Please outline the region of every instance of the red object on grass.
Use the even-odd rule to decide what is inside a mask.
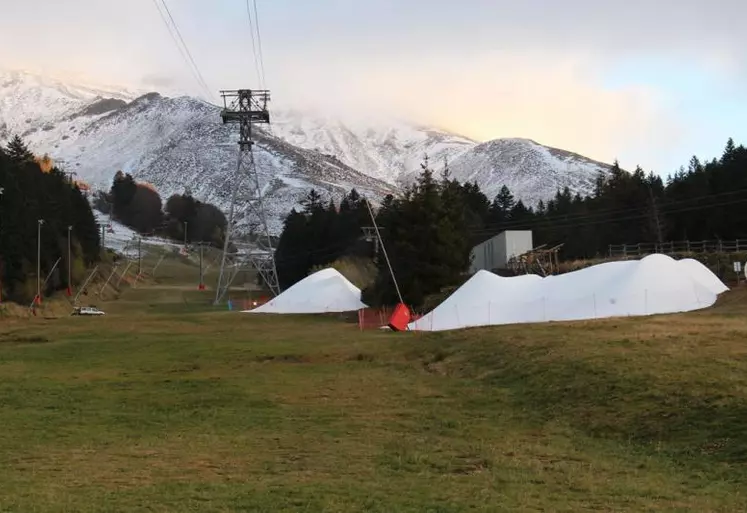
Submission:
[[[35,304],[40,305],[41,303],[41,296],[37,295],[36,294],[34,301]]]
[[[198,289],[201,291],[205,290],[205,285],[201,283],[201,285],[200,283]]]
[[[67,295],[68,297],[72,296],[72,291],[70,287],[67,287]]]
[[[395,331],[406,331],[409,323],[411,319],[411,313],[408,307],[402,303],[398,304],[390,318],[388,326]]]

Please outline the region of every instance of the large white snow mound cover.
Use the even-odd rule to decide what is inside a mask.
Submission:
[[[480,326],[555,321],[565,321],[627,316],[638,316],[684,312],[706,308],[714,304],[718,295],[728,289],[709,269],[696,261],[677,261],[665,255],[655,254],[639,260],[604,263],[574,272],[544,278],[533,275],[506,278],[481,270],[429,314],[410,324],[410,330],[439,331]]]
[[[335,313],[340,312],[356,311],[367,307],[361,300],[361,290],[354,285],[335,269],[329,268],[316,272],[297,283],[270,301],[261,306],[246,312],[253,313],[300,314]]]

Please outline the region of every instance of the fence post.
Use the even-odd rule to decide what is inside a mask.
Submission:
[[[608,248],[609,252],[609,257],[612,258],[613,254],[612,247],[611,243]]]
[[[598,318],[597,305],[596,299],[596,295],[594,292],[593,296],[594,314],[594,319],[596,319]]]
[[[688,239],[686,242],[687,253],[690,253],[691,251],[690,245],[690,241]]]

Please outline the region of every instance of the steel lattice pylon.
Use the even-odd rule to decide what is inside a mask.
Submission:
[[[269,123],[270,119],[267,104],[270,98],[268,90],[243,90],[220,91],[225,103],[221,115],[224,123],[238,123],[240,130],[238,160],[231,187],[232,193],[218,284],[216,291],[215,304],[219,303],[225,295],[235,278],[246,265],[251,265],[257,272],[273,295],[280,293],[274,256],[274,251],[267,224],[260,184],[253,151],[252,126],[257,123]],[[237,223],[236,203],[246,201],[246,209],[242,212],[243,218],[253,229],[256,235],[255,245],[244,252],[238,251],[229,255],[231,239]],[[248,180],[248,195],[239,195],[245,180]]]

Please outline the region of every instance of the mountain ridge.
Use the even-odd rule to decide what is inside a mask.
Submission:
[[[452,177],[462,181],[476,181],[490,199],[506,184],[518,198],[530,205],[553,196],[556,190],[568,186],[573,193],[589,194],[598,172],[607,172],[610,166],[565,150],[544,146],[530,139],[510,138],[481,142],[440,129],[399,120],[322,116],[298,109],[271,110],[271,126],[258,128],[256,160],[262,188],[269,193],[266,201],[273,233],[280,230],[284,216],[302,200],[310,188],[316,188],[326,199],[339,198],[353,186],[376,202],[386,194],[394,194],[416,177],[426,154],[437,173],[448,163]],[[118,169],[155,185],[164,197],[189,187],[198,198],[228,208],[229,184],[235,168],[238,132],[235,126],[221,124],[218,106],[186,95],[168,97],[154,91],[139,95],[125,88],[97,89],[16,72],[9,74],[0,72],[0,141],[16,133],[24,137],[33,151],[48,154],[58,163],[95,187],[107,188]]]

